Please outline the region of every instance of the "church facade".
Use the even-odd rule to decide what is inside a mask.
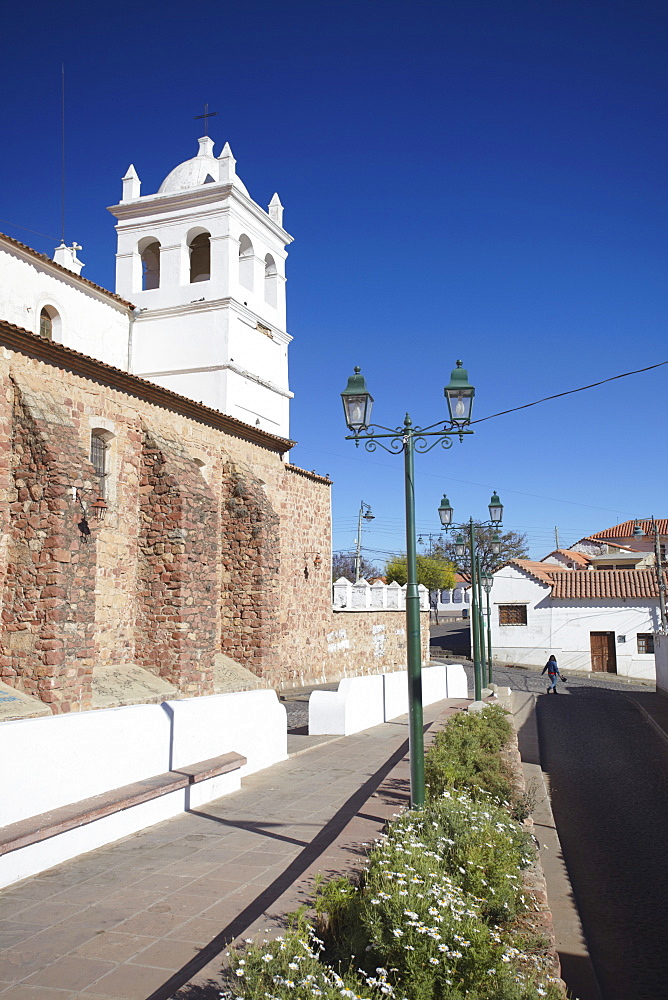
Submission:
[[[229,145],[215,159],[211,139],[202,138],[197,155],[171,171],[156,194],[143,196],[134,166],[125,173],[122,200],[110,210],[118,221],[117,292],[107,291],[82,277],[77,245],[58,247],[52,260],[7,237],[0,237],[0,488],[2,608],[0,634],[0,680],[60,713],[92,708],[96,668],[135,665],[163,679],[182,697],[214,693],[214,661],[221,652],[249,670],[266,686],[281,688],[403,666],[406,644],[400,613],[342,614],[332,610],[330,480],[290,464],[285,272],[286,248],[291,238],[282,226],[282,207],[276,194],[266,211],[253,201],[238,176]]]

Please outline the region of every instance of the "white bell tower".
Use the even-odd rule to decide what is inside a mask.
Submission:
[[[278,436],[289,437],[289,399],[287,352],[291,338],[286,331],[285,276],[286,247],[293,239],[282,227],[283,206],[275,193],[266,211],[253,201],[236,172],[236,162],[227,143],[218,158],[213,156],[214,142],[207,136],[200,138],[198,155],[174,168],[163,181],[157,194],[140,196],[141,183],[133,165],[123,179],[122,201],[108,210],[116,217],[118,238],[116,292],[137,305],[131,338],[131,372]]]

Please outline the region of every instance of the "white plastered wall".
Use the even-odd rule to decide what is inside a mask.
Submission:
[[[0,318],[39,335],[41,309],[46,306],[56,311],[61,319],[60,332],[55,338],[63,345],[127,371],[129,326],[129,309],[78,281],[76,275],[66,273],[5,243],[0,238]]]
[[[652,654],[637,654],[637,634],[653,632],[657,621],[656,602],[646,601],[601,599],[597,600],[552,600],[550,586],[536,581],[514,567],[505,566],[495,576],[491,594],[493,655],[495,660],[518,665],[543,666],[552,652],[556,655],[561,668],[567,676],[568,669],[591,671],[590,632],[614,632],[618,675],[654,679],[654,658]],[[527,606],[527,625],[499,626],[499,604],[517,604]]]
[[[287,348],[291,338],[286,332],[285,281],[285,240],[289,238],[252,199],[228,185],[213,185],[176,195],[146,196],[113,209],[118,218],[117,291],[131,296],[138,309],[132,337],[132,372],[188,397],[281,436],[289,435],[289,401]],[[211,238],[211,279],[190,283],[188,239],[194,231],[207,231]],[[141,261],[138,247],[148,239],[160,242],[160,287],[141,291]],[[247,263],[252,272],[252,288],[241,283],[239,253],[242,236],[251,241],[252,253]],[[270,254],[275,264],[275,306],[265,295],[265,257]]]

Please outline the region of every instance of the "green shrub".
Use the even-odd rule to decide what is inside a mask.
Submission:
[[[512,734],[512,727],[500,706],[487,706],[481,713],[463,713],[453,717],[443,729],[437,733],[425,757],[425,778],[430,799],[439,799],[448,788],[467,790],[474,794],[480,789],[490,793],[496,800],[509,802],[513,795],[511,775],[499,752],[509,741]]]
[[[307,997],[319,997],[325,1000],[339,1000],[343,997],[358,998],[362,992],[362,978],[353,971],[347,971],[343,977],[318,958],[323,945],[302,916],[285,934],[271,941],[250,944],[242,950],[233,950],[230,954],[230,967],[225,978],[227,987],[220,995],[224,998],[245,998],[249,1000],[300,1000]],[[375,1000],[387,995],[376,989],[370,993],[365,982],[365,996]]]

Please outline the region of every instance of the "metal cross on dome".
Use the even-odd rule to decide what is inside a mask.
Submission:
[[[199,120],[204,119],[204,135],[208,137],[208,118],[216,116],[219,114],[216,112],[209,112],[209,107],[208,103],[204,103],[204,114],[199,116],[194,116],[194,120]]]

